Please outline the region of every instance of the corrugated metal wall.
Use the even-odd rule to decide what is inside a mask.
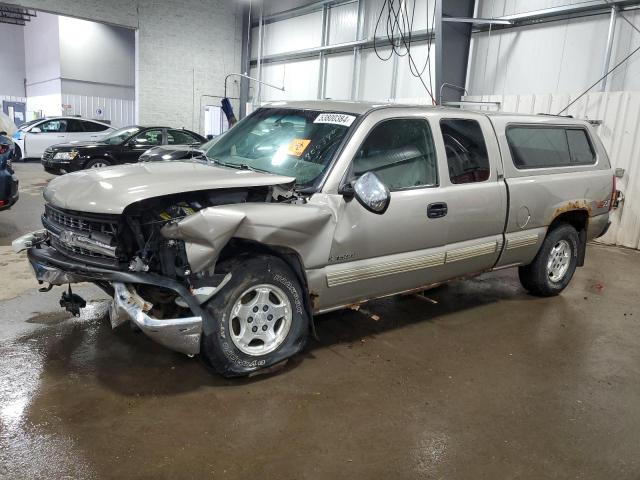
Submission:
[[[618,180],[618,188],[625,194],[625,200],[621,208],[617,209],[612,216],[612,225],[608,233],[598,241],[605,243],[640,249],[640,92],[617,92],[601,93],[597,92],[586,95],[573,105],[566,113],[578,118],[603,121],[595,129],[605,145],[613,167],[626,169],[624,177]],[[501,102],[500,111],[534,114],[541,113],[556,113],[566,106],[572,99],[569,94],[549,94],[531,95],[502,95],[468,96],[466,100]],[[495,108],[483,107],[481,108],[495,110]]]
[[[106,121],[110,121],[113,126],[120,127],[135,124],[135,110],[134,101],[121,99],[78,95],[62,94],[63,115],[78,115],[87,118]]]

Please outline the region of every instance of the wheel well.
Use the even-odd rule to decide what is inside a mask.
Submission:
[[[271,255],[279,258],[287,264],[297,276],[304,293],[304,303],[311,322],[311,328],[315,337],[315,329],[313,321],[313,301],[308,286],[308,282],[302,260],[297,251],[288,247],[267,245],[256,241],[244,239],[232,238],[221,251],[218,262],[241,254],[258,255],[262,254]]]
[[[578,209],[580,210],[573,210],[561,213],[561,214],[555,217],[549,226],[548,231],[549,232],[561,225],[568,224],[574,227],[577,231],[579,240],[577,266],[583,266],[586,252],[586,237],[589,215],[586,210]]]

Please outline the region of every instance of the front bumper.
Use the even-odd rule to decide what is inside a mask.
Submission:
[[[159,343],[173,350],[190,355],[199,354],[204,312],[197,298],[182,284],[174,280],[151,273],[139,273],[113,270],[90,266],[66,257],[42,242],[47,238],[40,231],[18,238],[13,244],[15,250],[27,249],[27,255],[39,282],[45,282],[55,285],[63,285],[68,283],[89,282],[100,284],[109,283],[113,289],[114,298],[110,311],[111,321],[113,328],[128,320],[132,321],[148,336]],[[136,294],[132,286],[138,284],[143,284],[165,288],[174,291],[191,311],[194,316],[182,318],[164,319],[156,319],[148,315],[151,305]]]

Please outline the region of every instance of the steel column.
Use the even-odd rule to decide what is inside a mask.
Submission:
[[[319,62],[318,73],[318,78],[317,99],[323,99],[325,95],[326,83],[326,58],[323,50],[321,50],[318,55]],[[328,39],[329,17],[329,11],[327,5],[325,4],[322,9],[322,24],[321,43],[321,47],[327,46]]]
[[[603,70],[602,75],[606,75],[609,70],[614,38],[615,37],[616,19],[617,21],[618,10],[616,6],[612,6],[611,9],[609,29],[608,34],[603,63]],[[608,76],[605,76],[601,83],[600,88],[602,92],[606,91]]]
[[[353,47],[352,81],[351,90],[351,100],[357,100],[359,95],[359,89],[361,65],[362,47],[358,45]],[[365,0],[358,0],[357,26],[356,37],[356,41],[359,42],[363,40],[364,22],[364,4]]]
[[[250,4],[242,9],[242,32],[241,55],[241,72],[246,75],[249,75],[250,71],[250,57],[251,35],[251,2]],[[240,82],[239,107],[239,120],[246,116],[246,106],[248,102],[249,94],[249,82],[247,78],[241,77]]]

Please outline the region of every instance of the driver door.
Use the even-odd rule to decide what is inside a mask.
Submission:
[[[439,184],[438,161],[432,129],[427,119],[413,116],[409,118],[393,118],[382,120],[372,128],[356,152],[347,175],[346,183],[351,182],[366,172],[373,172],[390,189],[390,202],[387,210],[381,215],[368,210],[354,198],[345,197],[341,202],[339,215],[326,273],[327,289],[323,292],[322,305],[329,308],[387,294],[408,290],[436,282],[444,277],[445,250],[448,228],[448,219]]]

